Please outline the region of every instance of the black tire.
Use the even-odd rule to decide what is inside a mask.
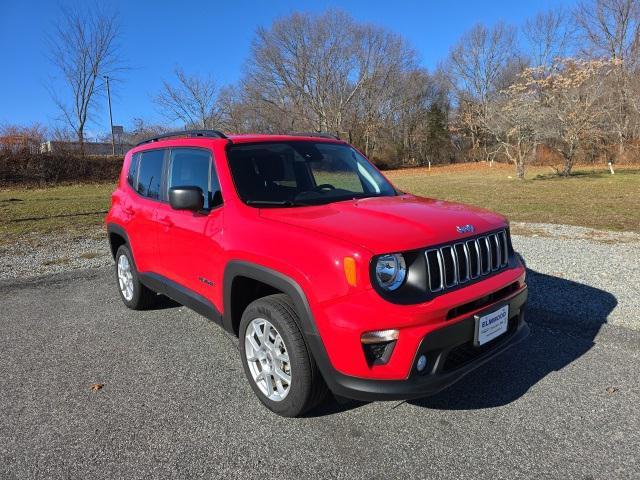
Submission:
[[[286,417],[297,417],[302,415],[319,404],[326,396],[328,389],[308,348],[299,327],[298,316],[289,297],[284,294],[277,294],[261,298],[248,305],[242,316],[239,331],[239,343],[241,359],[246,377],[259,400],[268,408],[276,414]],[[272,324],[280,334],[285,344],[289,359],[289,363],[291,370],[291,383],[289,392],[284,399],[277,401],[270,400],[260,389],[253,378],[247,362],[245,340],[246,329],[255,318],[264,318]]]
[[[115,274],[116,283],[118,291],[123,302],[128,308],[135,310],[144,310],[150,308],[156,302],[157,294],[145,286],[139,281],[139,277],[132,254],[126,245],[122,245],[117,250],[115,258],[116,263]],[[120,287],[118,273],[118,264],[121,256],[125,255],[129,263],[132,278],[133,290],[133,294],[131,299],[127,300],[124,295]]]

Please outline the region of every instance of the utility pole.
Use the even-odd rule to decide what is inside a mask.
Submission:
[[[109,76],[103,76],[103,77],[106,81],[107,92],[108,98],[109,111],[110,121],[111,136],[112,148],[112,155],[115,156],[115,142],[113,128],[112,110],[110,94],[109,80]]]

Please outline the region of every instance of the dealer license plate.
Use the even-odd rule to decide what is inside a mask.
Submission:
[[[508,329],[509,309],[509,305],[505,305],[499,309],[487,314],[481,316],[475,315],[476,323],[475,345],[480,346],[488,342],[505,333]]]

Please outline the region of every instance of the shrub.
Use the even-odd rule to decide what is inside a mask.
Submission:
[[[46,185],[60,183],[117,181],[122,164],[122,157],[100,156],[87,156],[83,157],[67,153],[32,154],[27,151],[19,152],[0,152],[0,186],[29,185]]]

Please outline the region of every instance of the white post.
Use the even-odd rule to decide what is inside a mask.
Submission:
[[[608,164],[610,171],[610,172],[613,176],[614,172],[613,165],[611,161],[609,161]]]
[[[428,169],[430,172],[431,168],[431,162],[429,159],[428,164]]]

